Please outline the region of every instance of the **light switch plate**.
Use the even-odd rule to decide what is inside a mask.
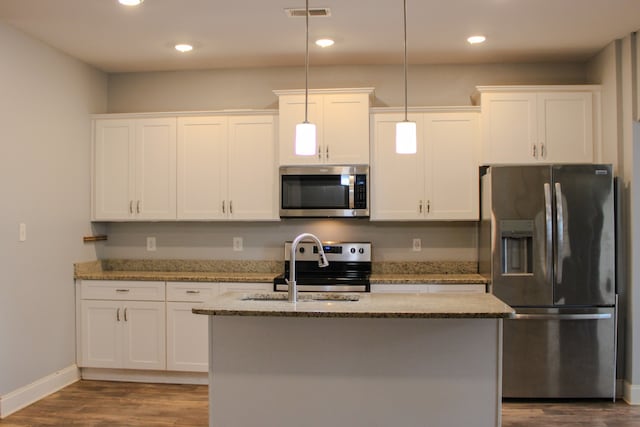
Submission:
[[[421,250],[421,239],[419,238],[415,238],[414,237],[413,242],[412,250],[416,252],[420,252]]]

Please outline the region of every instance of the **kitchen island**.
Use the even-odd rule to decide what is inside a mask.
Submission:
[[[269,294],[226,293],[193,309],[194,313],[209,315],[209,354],[210,426],[280,426],[324,427],[329,426],[371,426],[436,427],[471,425],[479,427],[500,425],[502,319],[513,315],[513,309],[489,294],[357,294],[358,301],[340,300],[333,295],[301,295],[301,301],[271,300]]]

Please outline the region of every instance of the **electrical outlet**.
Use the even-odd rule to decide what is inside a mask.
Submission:
[[[19,226],[19,241],[23,242],[26,241],[26,224],[24,223],[20,223]]]
[[[147,251],[156,251],[157,248],[156,243],[156,238],[154,237],[147,237]]]
[[[419,238],[415,238],[413,239],[413,243],[412,250],[416,252],[422,251],[421,250],[421,239]]]
[[[236,251],[242,251],[243,249],[243,238],[241,237],[234,237],[233,240],[233,250]]]

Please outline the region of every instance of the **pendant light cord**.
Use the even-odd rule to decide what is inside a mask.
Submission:
[[[408,121],[408,101],[407,78],[407,0],[404,0],[403,6],[403,17],[404,39],[404,95],[405,107],[404,111],[405,115],[405,120],[403,121]]]
[[[306,34],[305,57],[305,114],[304,123],[308,123],[308,77],[309,55],[309,0],[306,0],[306,13],[305,17],[306,21]]]

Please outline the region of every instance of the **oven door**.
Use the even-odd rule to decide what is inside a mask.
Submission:
[[[281,198],[280,217],[365,217],[369,215],[367,203],[367,166],[313,166],[311,167],[280,167]]]

